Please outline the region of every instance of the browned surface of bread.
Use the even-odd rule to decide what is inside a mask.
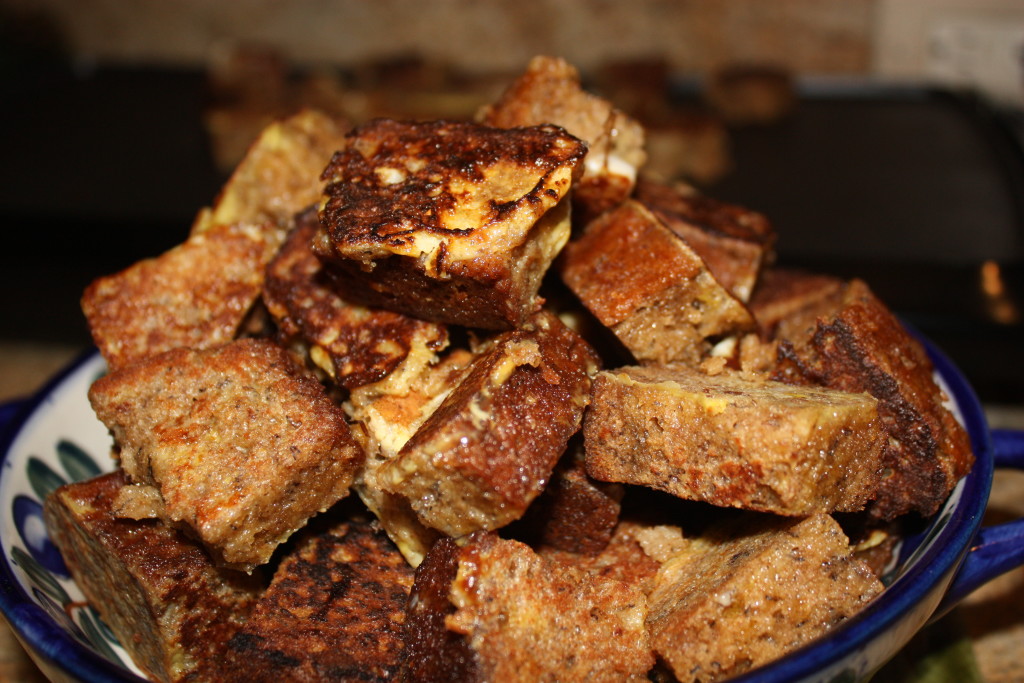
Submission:
[[[873,515],[887,520],[914,510],[926,516],[934,514],[960,478],[968,472],[974,460],[967,433],[944,404],[945,396],[933,378],[933,366],[922,345],[904,329],[897,319],[861,280],[852,280],[836,295],[823,299],[817,307],[818,318],[814,328],[779,341],[779,363],[772,376],[784,382],[825,386],[851,392],[868,392],[878,400],[878,412],[887,435],[882,464],[885,468],[877,498],[869,508]]]
[[[539,307],[536,297],[542,276],[569,236],[569,203],[562,201],[581,171],[587,145],[554,125],[504,130],[459,122],[406,123],[379,119],[352,131],[345,149],[336,154],[322,176],[328,181],[320,213],[323,229],[313,245],[317,254],[335,264],[353,295],[369,305],[404,312],[423,319],[491,329],[508,329],[521,323]]]
[[[297,223],[282,248],[268,266],[263,291],[263,301],[277,324],[279,338],[284,346],[305,348],[311,360],[340,385],[349,389],[377,381],[397,368],[417,342],[424,343],[437,352],[448,344],[448,334],[443,325],[423,321],[398,313],[381,309],[373,309],[345,300],[331,282],[330,274],[311,250],[312,240],[319,228],[316,211],[306,211],[296,218]]]
[[[269,588],[256,604],[248,623],[233,636],[224,652],[224,665],[217,681],[348,681],[381,682],[394,680],[403,650],[402,632],[408,596],[413,582],[413,571],[376,523],[345,521],[324,529],[314,528],[304,533],[300,543],[282,559]]]
[[[450,588],[456,577],[459,565],[460,546],[453,540],[444,536],[435,543],[417,568],[406,615],[403,638],[405,646],[401,666],[397,680],[403,683],[421,682],[426,683],[465,683],[481,680],[481,672],[471,645],[462,635],[446,628],[446,620],[456,609],[449,599]]]
[[[406,498],[422,523],[455,537],[479,530],[493,530],[519,518],[542,490],[573,434],[578,430],[589,395],[590,376],[598,367],[598,357],[588,344],[551,314],[541,312],[532,317],[524,328],[499,334],[481,350],[462,380],[424,422],[395,458],[383,465],[377,474],[378,484],[386,491]]]
[[[576,445],[570,445],[569,450],[556,467],[542,493],[531,505],[522,521],[523,532],[532,546],[555,549],[586,555],[596,555],[605,549],[610,541],[619,519],[623,489],[620,485],[596,481],[586,474],[581,441]]]
[[[443,358],[438,358],[425,344],[416,343],[408,357],[397,369],[380,381],[354,389],[344,407],[353,422],[353,433],[367,453],[366,463],[354,486],[360,498],[378,518],[386,531],[412,566],[418,566],[440,533],[422,524],[404,497],[385,491],[378,482],[378,471],[398,454],[409,439],[458,383],[472,360],[472,353],[463,349],[455,349]]]
[[[566,247],[560,266],[561,277],[592,313],[613,332],[641,363],[661,364],[683,362],[696,364],[711,349],[711,340],[751,328],[754,322],[743,304],[718,283],[702,259],[677,235],[641,204],[630,200],[590,223],[581,236]]]
[[[621,520],[614,529],[609,541],[601,551],[596,554],[563,550],[550,546],[541,546],[537,553],[559,563],[573,566],[600,577],[619,581],[636,588],[646,595],[652,587],[652,583],[661,565],[660,561],[646,551],[641,541],[642,534],[649,529],[648,525],[632,520]]]
[[[744,302],[749,301],[764,264],[769,263],[774,259],[775,232],[768,220],[761,214],[739,206],[719,201],[699,194],[684,186],[641,180],[637,186],[635,198],[649,209],[671,230],[680,236],[704,261],[716,280],[734,296]]]
[[[734,507],[797,516],[820,512],[861,510],[877,489],[884,438],[875,400],[868,395],[750,380],[727,372],[711,377],[681,366],[672,368],[629,367],[599,373],[594,380],[591,404],[584,423],[587,471],[597,479],[649,486],[686,499],[704,501],[717,506]]]
[[[835,307],[836,297],[841,297],[845,282],[837,277],[784,268],[767,268],[763,272],[748,306],[765,338],[805,338],[813,332],[819,314]]]
[[[527,545],[485,533],[471,535],[462,548],[447,540],[438,544],[421,566],[413,592],[413,605],[425,605],[415,619],[420,629],[415,640],[407,640],[406,681],[454,680],[446,675],[445,660],[435,661],[433,651],[441,645],[457,654],[451,667],[459,667],[462,681],[615,681],[644,680],[654,663],[644,623],[647,611],[644,595],[633,587],[537,556]],[[424,576],[432,567],[431,599],[418,600]],[[430,665],[417,661],[423,656]]]
[[[507,128],[547,124],[559,125],[588,144],[584,175],[574,189],[573,203],[580,209],[582,223],[615,206],[628,197],[635,183],[638,170],[645,162],[644,130],[640,123],[614,107],[609,101],[583,91],[577,69],[561,58],[538,56],[531,60],[525,73],[510,85],[498,100],[484,107],[478,112],[477,119],[486,125]]]
[[[44,505],[45,522],[75,581],[91,605],[98,610],[137,665],[156,681],[205,680],[229,639],[245,621],[260,589],[254,578],[235,571],[216,568],[201,546],[158,520],[137,521],[115,518],[111,508],[117,495],[128,480],[121,471],[61,487],[48,496]]]
[[[260,292],[263,282],[263,269],[279,245],[274,235],[254,224],[217,225],[191,237],[184,243],[155,258],[140,261],[119,273],[97,279],[85,290],[81,304],[95,342],[110,367],[115,368],[179,347],[210,348],[232,340]]]
[[[281,233],[290,225],[293,215],[318,202],[324,185],[319,177],[334,152],[344,146],[348,123],[313,109],[305,109],[291,116],[274,122],[264,128],[236,168],[211,207],[200,212],[191,228],[194,235],[216,225],[254,222],[273,225]]]
[[[695,547],[675,555],[662,566],[649,597],[650,612],[647,623],[656,652],[669,664],[680,683],[717,681],[730,678],[770,661],[801,646],[855,614],[884,588],[867,567],[851,557],[848,542],[838,525],[827,515],[816,515],[799,521],[767,518],[751,522],[749,518],[711,532],[691,543]]]
[[[274,549],[312,516],[345,496],[365,456],[352,437],[342,411],[327,398],[321,385],[301,371],[284,349],[264,340],[242,340],[201,352],[179,349],[121,369],[96,381],[88,394],[94,410],[114,435],[124,469],[133,481],[158,488],[164,505],[163,518],[192,529],[219,562],[245,569],[267,562]]]

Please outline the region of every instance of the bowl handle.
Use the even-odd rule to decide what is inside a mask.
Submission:
[[[1000,575],[1024,564],[1024,518],[997,525],[982,527],[968,553],[960,570],[951,583],[933,618],[941,616],[975,589]],[[1024,431],[996,429],[991,431],[994,464],[996,468],[1024,469]]]

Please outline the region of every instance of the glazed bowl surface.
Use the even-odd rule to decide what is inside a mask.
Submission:
[[[42,499],[62,483],[93,477],[116,466],[110,455],[111,439],[105,427],[95,418],[87,399],[88,386],[106,370],[100,355],[91,353],[77,360],[32,399],[0,407],[0,422],[6,422],[0,435],[0,608],[22,644],[47,676],[56,681],[144,681],[112,634],[72,580],[42,521]],[[977,463],[958,485],[940,511],[916,534],[905,539],[890,570],[885,575],[886,590],[858,615],[812,643],[775,662],[734,679],[738,682],[853,681],[866,679],[894,655],[922,628],[977,586],[1024,562],[1024,529],[1020,520],[993,527],[980,526],[995,466],[1020,468],[1024,463],[1024,433],[989,430],[974,392],[951,362],[925,341],[953,409],[969,432]]]

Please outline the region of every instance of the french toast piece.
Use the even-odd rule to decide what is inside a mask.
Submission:
[[[748,305],[757,322],[762,336],[767,339],[807,338],[816,325],[818,314],[835,307],[836,297],[841,297],[845,281],[838,277],[785,268],[766,268],[762,273],[752,297]]]
[[[531,505],[517,527],[524,540],[534,547],[551,548],[584,555],[596,555],[605,549],[612,537],[619,519],[623,486],[595,481],[586,474],[582,448],[582,440],[578,440],[578,446],[571,445],[552,473],[542,493]]]
[[[320,211],[322,229],[314,243],[314,252],[336,266],[346,293],[368,305],[398,311],[423,319],[489,329],[507,329],[519,325],[540,306],[536,296],[544,273],[570,236],[569,205],[564,199],[581,171],[587,145],[553,125],[504,130],[463,122],[408,123],[379,119],[359,127],[350,134],[346,147],[335,155],[323,175],[327,183]]]
[[[155,258],[140,261],[118,273],[96,279],[84,292],[81,303],[94,341],[110,368],[114,369],[178,347],[207,348],[221,345],[233,339],[259,295],[263,282],[263,269],[280,245],[276,232],[253,224],[216,225]]]
[[[566,247],[560,266],[562,278],[600,322],[612,330],[640,363],[666,364],[673,363],[696,364],[711,351],[713,342],[722,337],[753,328],[753,320],[746,308],[717,281],[702,259],[646,207],[631,199],[590,223],[581,236]]]
[[[448,538],[438,542],[417,571],[406,625],[406,652],[399,681],[617,681],[644,680],[654,663],[644,623],[647,612],[644,594],[629,585],[538,557],[527,545],[484,532],[471,535],[461,547]]]
[[[580,218],[583,223],[620,203],[630,195],[636,182],[638,170],[645,163],[644,130],[641,124],[602,98],[583,91],[577,69],[561,58],[538,56],[531,60],[525,73],[510,85],[497,101],[482,108],[477,115],[477,120],[487,125],[504,128],[549,124],[561,126],[571,134],[585,141],[589,149],[585,162],[585,170],[573,193],[574,208],[582,209]]]
[[[649,209],[671,230],[681,237],[704,261],[716,280],[740,301],[748,302],[763,266],[774,259],[775,232],[768,220],[759,213],[701,195],[685,185],[659,183],[644,178],[637,185],[635,198]]]
[[[929,517],[936,512],[960,478],[968,472],[974,461],[967,433],[944,403],[946,396],[934,380],[932,363],[922,345],[914,339],[862,280],[852,280],[835,293],[812,304],[813,311],[799,314],[801,320],[817,319],[813,327],[780,323],[776,329],[779,359],[772,378],[792,384],[824,386],[851,392],[866,392],[878,399],[878,412],[887,437],[882,457],[883,475],[878,494],[868,510],[877,518],[889,520],[913,510]]]
[[[334,152],[344,146],[348,124],[315,109],[305,109],[289,117],[276,121],[263,129],[218,195],[213,205],[200,211],[192,227],[192,235],[217,225],[251,223],[269,226],[283,234],[291,223],[293,215],[318,202],[324,185],[319,177]]]
[[[367,453],[366,461],[354,484],[354,489],[367,507],[377,516],[388,535],[413,567],[418,566],[427,552],[440,535],[438,531],[422,524],[404,497],[387,492],[378,484],[378,472],[385,464],[394,459],[408,440],[458,383],[473,359],[473,354],[468,350],[455,348],[442,358],[438,357],[423,340],[413,338],[410,353],[394,371],[377,382],[355,388],[343,406],[353,422],[353,434]]]
[[[402,634],[406,605],[413,582],[413,571],[376,523],[354,520],[337,523],[326,529],[304,530],[299,544],[283,557],[268,589],[256,604],[248,622],[231,638],[222,654],[225,663],[217,680],[243,683],[251,681],[393,681],[403,650]]]
[[[379,468],[376,481],[385,491],[405,497],[421,522],[454,538],[476,531],[497,529],[519,518],[542,490],[572,436],[578,430],[589,395],[591,374],[598,369],[598,357],[585,341],[553,315],[542,310],[520,329],[499,334],[484,345],[460,382],[421,425],[397,455]]]
[[[128,480],[121,470],[88,480],[62,486],[46,497],[43,514],[53,542],[57,545],[75,581],[91,605],[97,609],[135,663],[153,680],[168,682],[207,679],[215,659],[247,617],[262,587],[254,576],[215,566],[200,544],[158,520],[139,521],[115,517],[113,508],[119,492]]]
[[[423,321],[384,309],[372,309],[345,300],[332,285],[329,273],[311,249],[312,240],[320,226],[315,209],[297,215],[295,226],[279,252],[267,267],[262,299],[277,325],[278,339],[283,346],[304,348],[312,361],[336,383],[348,389],[376,382],[397,368],[417,343],[426,344],[432,351],[439,351],[448,345],[447,331],[444,325]]]
[[[132,481],[157,488],[164,507],[158,514],[170,523],[183,525],[195,533],[219,563],[246,570],[266,562],[276,547],[313,516],[345,496],[365,456],[352,436],[342,410],[330,401],[319,382],[305,374],[285,351],[268,341],[248,339],[205,351],[177,349],[127,367],[96,380],[88,395],[97,415],[113,433],[123,467]]]
[[[679,365],[673,368],[629,367],[598,373],[594,380],[591,404],[584,422],[587,472],[598,480],[645,485],[690,500],[701,500],[714,505],[800,516],[821,512],[861,510],[877,490],[884,438],[874,399],[868,395],[749,379],[727,372],[711,377]]]
[[[680,683],[717,681],[735,676],[787,654],[832,628],[861,610],[883,587],[867,567],[851,556],[848,542],[838,524],[827,515],[818,514],[799,521],[768,517],[758,521],[744,520],[722,526],[690,541],[691,546],[663,563],[648,598],[650,609],[647,624],[656,653],[669,664]]]

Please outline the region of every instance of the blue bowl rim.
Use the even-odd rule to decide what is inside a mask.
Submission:
[[[964,480],[960,504],[954,507],[936,542],[902,575],[877,598],[838,630],[777,660],[730,680],[734,683],[763,683],[806,679],[864,648],[881,634],[897,626],[901,618],[941,586],[940,595],[956,573],[980,527],[991,486],[994,468],[990,435],[981,405],[970,385],[953,363],[927,339],[919,337],[960,410],[976,457],[975,465]],[[35,656],[83,681],[94,683],[146,683],[143,679],[102,657],[73,638],[27,595],[15,579],[6,557],[0,556],[0,609],[22,642]],[[29,418],[48,396],[69,376],[98,354],[91,350],[82,354],[48,382],[42,389],[22,404],[0,433],[0,473],[6,468],[7,457],[14,440]],[[931,610],[918,625],[923,626]]]

